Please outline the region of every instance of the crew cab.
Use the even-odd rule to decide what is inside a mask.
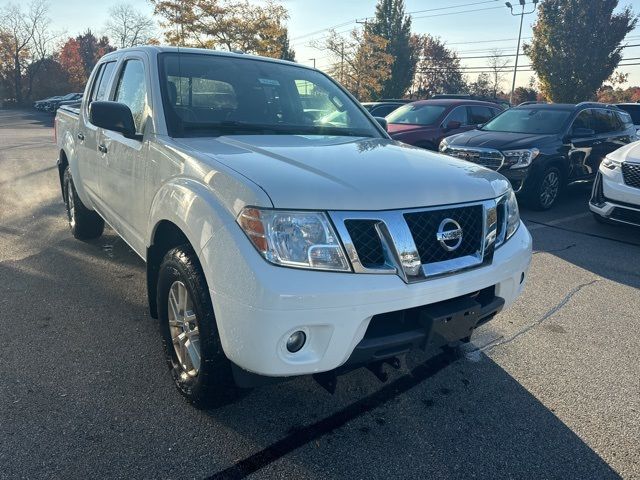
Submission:
[[[208,50],[148,46],[116,51],[102,58],[91,75],[79,110],[61,106],[55,120],[61,185],[72,235],[81,240],[100,236],[107,222],[146,263],[150,314],[159,320],[169,368],[178,389],[196,406],[220,405],[235,399],[239,389],[271,379],[322,373],[324,377],[367,364],[378,373],[386,362],[397,366],[399,357],[414,348],[468,340],[473,330],[513,302],[522,290],[531,259],[531,236],[519,218],[517,202],[507,179],[486,168],[392,141],[382,126],[347,91],[322,72],[290,62]],[[300,97],[312,91],[326,115],[341,112],[332,122],[320,122],[316,113],[308,114]]]
[[[607,154],[637,139],[636,130],[629,114],[614,106],[591,102],[584,102],[579,104],[528,104],[509,109],[479,128],[445,138],[440,144],[440,151],[449,155],[471,161],[499,171],[510,180],[515,191],[532,209],[543,210],[552,208],[561,196],[563,188],[569,183],[576,181],[593,180],[601,162]]]

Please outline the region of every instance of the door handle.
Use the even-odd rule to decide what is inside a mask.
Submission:
[[[101,153],[106,154],[107,152],[107,148],[104,144],[100,144],[98,147],[98,149]]]
[[[80,141],[84,141],[85,137],[83,133],[79,133],[78,132],[77,137]]]

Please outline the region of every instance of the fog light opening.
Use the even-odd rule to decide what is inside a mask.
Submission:
[[[295,353],[301,350],[304,345],[305,345],[306,341],[306,334],[302,331],[295,331],[288,339],[286,345],[287,350],[291,353]]]

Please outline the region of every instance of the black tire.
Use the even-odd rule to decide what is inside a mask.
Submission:
[[[550,209],[556,205],[564,190],[564,175],[558,167],[552,166],[548,166],[542,173],[527,181],[526,190],[524,197],[526,203],[531,209],[541,211]]]
[[[101,236],[104,230],[104,220],[95,212],[87,208],[82,202],[78,196],[75,188],[69,167],[67,167],[64,172],[63,183],[65,204],[69,225],[74,238],[81,240],[88,240],[97,238]]]
[[[197,408],[216,408],[232,402],[238,398],[240,391],[234,382],[230,362],[224,353],[220,340],[213,308],[207,284],[199,262],[193,249],[188,244],[171,249],[165,256],[160,267],[158,281],[157,296],[158,316],[162,333],[166,360],[176,386],[182,395]],[[199,358],[199,368],[195,371],[194,363],[189,360],[181,360],[175,346],[171,328],[178,329],[175,325],[170,327],[169,303],[171,288],[179,281],[188,293],[191,307],[188,311],[195,314],[194,322],[185,322],[181,325],[194,324],[198,331]],[[187,358],[188,353],[184,349],[181,354]]]

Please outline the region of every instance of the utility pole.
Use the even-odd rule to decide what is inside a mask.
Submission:
[[[522,8],[521,13],[513,13],[513,6],[509,1],[505,2],[505,4],[510,10],[512,16],[520,16],[520,23],[518,39],[513,78],[511,91],[509,101],[512,104],[515,87],[516,78],[520,49],[523,20],[524,16],[535,12],[537,6],[538,0],[532,0],[533,8],[531,11],[525,12],[526,0],[518,0]]]
[[[316,58],[311,58],[308,60],[313,62],[313,67],[315,70],[316,66]]]

